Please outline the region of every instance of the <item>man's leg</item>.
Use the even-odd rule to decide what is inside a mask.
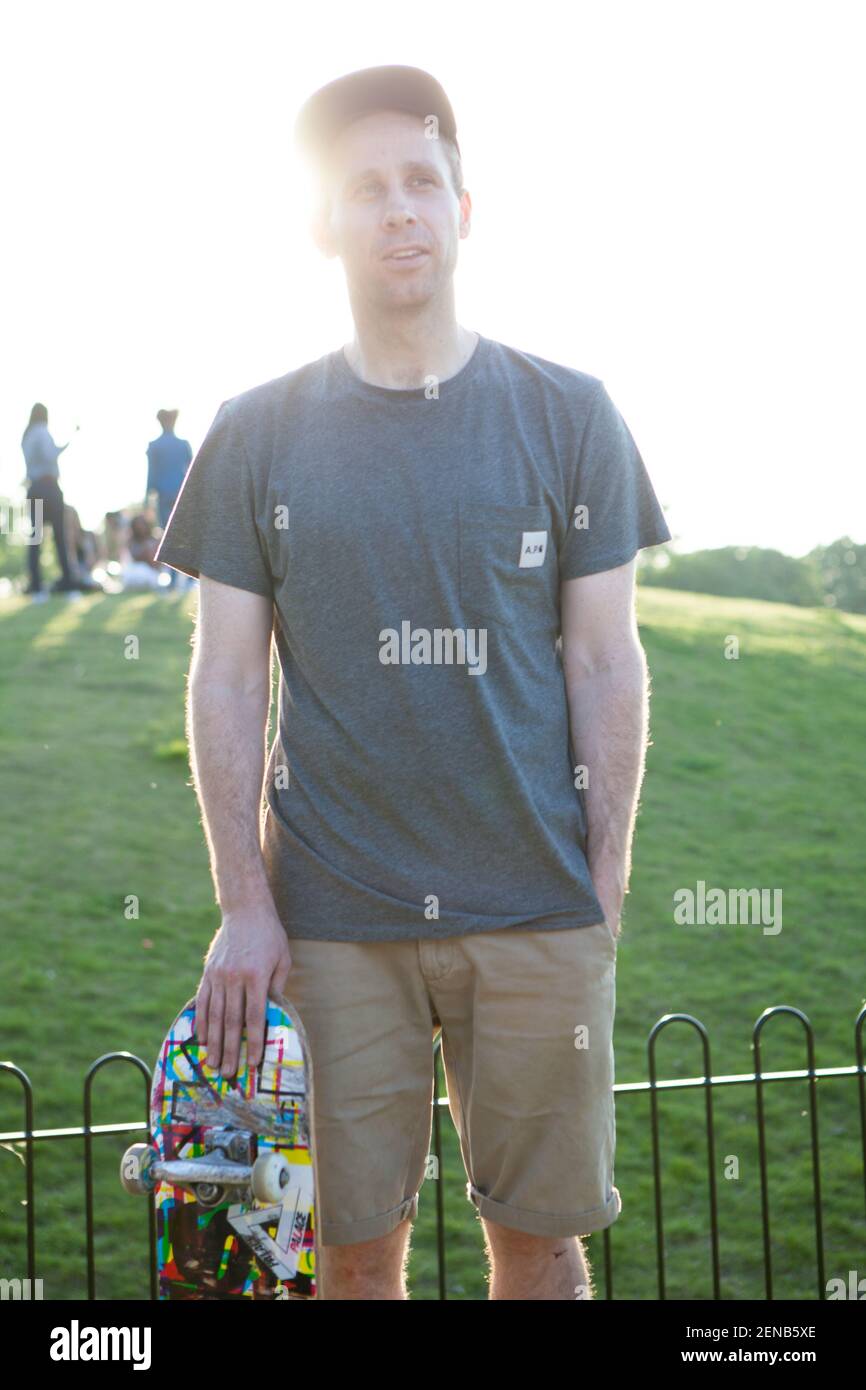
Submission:
[[[443,1027],[443,1054],[450,1110],[458,1133],[468,1181],[467,1194],[482,1217],[492,1272],[490,1297],[529,1300],[592,1297],[590,1275],[578,1235],[606,1228],[618,1218],[621,1203],[613,1181],[615,1135],[613,1030],[615,1007],[616,944],[605,922],[586,927],[546,931],[497,931],[441,940],[436,945],[439,973],[430,979],[431,996]]]
[[[591,1275],[582,1242],[578,1236],[558,1238],[532,1236],[501,1225],[488,1219],[482,1219],[490,1266],[489,1300],[564,1300],[587,1299],[592,1298]]]
[[[38,592],[41,588],[41,571],[40,558],[41,542],[35,542],[27,547],[28,552],[29,584],[30,592]],[[42,526],[44,535],[47,522],[41,488],[35,483],[31,483],[27,490],[28,509],[28,519],[35,531],[37,520],[37,500],[43,500]]]
[[[432,1125],[433,1063],[431,1041],[431,1008],[419,967],[416,941],[370,942],[334,941],[290,937],[292,964],[283,993],[305,1029],[311,1059],[312,1081],[311,1124],[317,1185],[316,1237],[323,1299],[347,1300],[406,1299],[405,1269],[411,1222],[417,1211],[419,1190],[424,1180]]]
[[[320,1297],[324,1300],[407,1300],[406,1273],[411,1221],[406,1219],[387,1235],[365,1242],[349,1245],[319,1245],[319,1261]]]
[[[44,503],[53,531],[57,559],[61,570],[62,582],[66,585],[73,585],[74,579],[69,562],[66,540],[65,509],[63,494],[58,483],[53,479],[45,485],[45,499]]]

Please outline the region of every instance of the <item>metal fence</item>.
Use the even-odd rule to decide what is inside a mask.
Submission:
[[[767,1084],[808,1080],[817,1299],[822,1300],[826,1291],[817,1092],[819,1080],[857,1075],[865,1205],[866,1203],[866,1073],[863,1038],[866,1006],[859,1013],[854,1024],[854,1066],[816,1068],[814,1030],[806,1015],[794,1007],[782,1005],[766,1009],[756,1021],[752,1034],[755,1069],[752,1073],[712,1076],[709,1034],[701,1021],[686,1013],[665,1014],[653,1027],[648,1038],[648,1082],[615,1084],[616,1102],[627,1096],[649,1094],[653,1168],[658,1299],[666,1299],[664,1222],[660,1144],[660,1097],[671,1091],[702,1088],[704,1092],[711,1263],[713,1299],[720,1300],[719,1229],[717,1202],[713,1090],[725,1086],[753,1086],[755,1097],[760,1177],[765,1298],[773,1300],[768,1173],[764,1089]],[[141,1059],[128,1052],[111,1052],[94,1061],[84,1077],[83,1126],[35,1131],[33,1087],[27,1075],[11,1062],[0,1063],[0,1072],[17,1078],[23,1091],[24,1129],[0,1134],[0,1142],[25,1144],[27,1273],[30,1280],[36,1280],[36,1215],[34,1195],[34,1144],[55,1140],[83,1138],[87,1299],[95,1299],[96,1266],[94,1249],[93,1142],[98,1135],[128,1133],[149,1135],[148,1118],[151,1071]],[[144,1121],[92,1125],[93,1080],[101,1069],[116,1062],[131,1065],[140,1071],[144,1089]],[[807,1065],[804,1069],[764,1072],[761,1062],[761,1038],[770,1019],[785,1014],[800,1020],[805,1037]],[[675,1080],[659,1080],[656,1053],[661,1032],[681,1023],[698,1032],[702,1045],[703,1075]],[[443,1183],[436,1181],[436,1235],[439,1299],[447,1299]],[[436,1100],[433,1106],[432,1141],[439,1175],[442,1171],[441,1108],[448,1100],[440,1095],[440,1037],[433,1044]],[[157,1292],[154,1203],[149,1202],[149,1285],[152,1300]],[[613,1263],[609,1228],[602,1232],[605,1298],[613,1298]]]

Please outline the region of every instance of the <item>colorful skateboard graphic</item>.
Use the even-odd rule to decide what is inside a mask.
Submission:
[[[244,1036],[237,1075],[227,1080],[205,1062],[206,1052],[194,1035],[194,999],[187,1004],[170,1028],[157,1060],[151,1093],[151,1142],[128,1148],[121,1163],[121,1179],[127,1191],[152,1195],[156,1205],[158,1297],[163,1300],[315,1298],[316,1294],[315,1257],[315,1157],[312,1142],[312,1097],[309,1052],[300,1020],[291,1016],[286,1001],[267,1000],[266,1043],[261,1067],[247,1068]]]

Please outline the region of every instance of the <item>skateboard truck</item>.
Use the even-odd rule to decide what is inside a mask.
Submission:
[[[161,1160],[155,1146],[149,1143],[138,1143],[127,1149],[121,1161],[120,1175],[124,1190],[135,1195],[151,1195],[159,1182],[166,1182],[191,1189],[202,1206],[218,1205],[228,1189],[250,1189],[257,1201],[269,1204],[282,1202],[291,1181],[291,1166],[283,1154],[275,1151],[264,1152],[252,1160],[252,1136],[249,1132],[221,1128],[204,1131],[206,1153],[199,1158]]]

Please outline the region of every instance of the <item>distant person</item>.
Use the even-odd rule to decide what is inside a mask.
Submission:
[[[132,517],[129,526],[129,532],[125,541],[121,577],[124,589],[151,588],[160,588],[159,575],[163,566],[154,559],[159,542],[153,533],[153,526],[148,516],[142,512]]]
[[[104,546],[104,554],[107,564],[119,564],[121,560],[121,552],[123,544],[125,531],[128,524],[126,514],[121,510],[106,512],[103,524]]]
[[[97,538],[94,532],[83,528],[77,510],[67,502],[64,507],[66,544],[70,567],[77,586],[83,590],[104,592],[103,586],[93,579],[91,572],[99,557]]]
[[[44,404],[37,403],[32,406],[30,419],[21,441],[26,463],[27,487],[27,499],[31,506],[31,515],[35,529],[36,521],[36,508],[32,505],[37,499],[42,501],[43,534],[47,523],[52,526],[57,557],[61,570],[61,578],[52,585],[52,592],[70,592],[80,589],[69,564],[65,532],[64,498],[60,487],[58,458],[68,445],[57,446],[48,429],[48,412]],[[30,582],[24,593],[35,596],[43,594],[40,559],[41,542],[35,541],[27,547]]]
[[[133,517],[130,523],[130,532],[127,546],[131,559],[136,562],[147,563],[155,568],[159,568],[154,559],[155,554],[158,547],[158,540],[153,534],[153,526],[146,514],[140,513]]]
[[[192,451],[189,442],[176,436],[174,429],[179,411],[162,409],[157,412],[157,418],[164,432],[149,444],[147,450],[148,468],[145,504],[146,509],[151,491],[157,494],[157,517],[160,528],[164,530],[180,490],[188,467],[192,459]],[[177,585],[179,577],[178,571],[171,569],[171,588]]]

